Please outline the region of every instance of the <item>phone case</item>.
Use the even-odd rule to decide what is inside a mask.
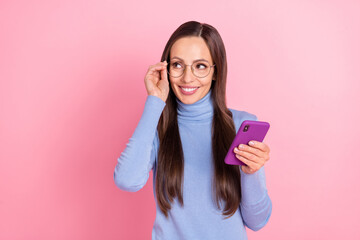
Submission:
[[[265,136],[268,131],[270,125],[268,122],[256,121],[246,120],[241,124],[240,128],[237,133],[235,139],[234,139],[224,160],[226,164],[233,165],[246,165],[238,159],[237,159],[233,149],[238,146],[240,145],[238,144],[247,144],[248,146],[249,141],[253,140],[261,142],[264,140]],[[246,131],[243,130],[245,129]]]

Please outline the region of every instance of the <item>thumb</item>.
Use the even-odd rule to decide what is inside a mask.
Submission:
[[[164,87],[168,85],[169,84],[167,74],[167,67],[166,65],[165,69],[161,70],[161,80],[159,81],[159,85],[162,87]]]

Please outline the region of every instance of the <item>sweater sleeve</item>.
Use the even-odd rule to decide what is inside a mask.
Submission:
[[[272,210],[272,203],[267,191],[265,177],[265,170],[263,165],[257,172],[251,174],[247,174],[242,171],[240,166],[241,182],[241,188],[242,198],[240,206],[242,217],[246,226],[251,229],[255,231],[259,230],[266,225],[270,217]]]
[[[245,225],[249,228],[254,231],[260,230],[261,228],[265,226],[269,219],[272,211],[272,203],[267,190],[266,185],[265,170],[264,166],[262,167],[256,172],[252,174],[248,174],[242,171],[241,166],[240,166],[241,187],[241,191],[242,197],[240,205],[241,214]],[[242,114],[241,120],[238,124],[237,129],[238,130],[243,120],[253,120],[257,121],[258,119],[256,115],[251,114],[244,112],[247,114]]]
[[[156,96],[148,95],[145,104],[144,110],[140,120],[135,130],[126,147],[117,160],[117,164],[114,171],[114,180],[117,187],[125,191],[134,192],[140,190],[146,183],[149,177],[149,171],[153,168],[157,149],[156,138],[158,122],[166,103]]]

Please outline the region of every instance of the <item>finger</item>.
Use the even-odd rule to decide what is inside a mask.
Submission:
[[[169,84],[167,76],[167,74],[166,70],[163,70],[161,73],[161,77],[162,75],[160,82],[159,80],[159,85],[158,85],[161,90],[164,91],[165,94],[167,92],[169,88]]]
[[[168,82],[167,73],[167,69],[165,64],[164,67],[161,71],[161,80],[165,80],[165,82]]]
[[[252,173],[256,172],[256,170],[249,167],[245,165],[243,165],[241,169],[244,173],[249,174],[254,174]]]
[[[167,64],[164,60],[164,62],[160,62],[154,65],[150,65],[148,69],[148,72],[152,72],[160,70],[167,66]]]
[[[239,155],[236,155],[237,158],[242,162],[248,166],[249,168],[254,169],[258,169],[260,165],[254,162],[249,160],[246,158]]]
[[[251,153],[243,151],[240,151],[236,154],[238,155],[245,158],[250,161],[256,163],[263,163],[264,161],[262,160],[263,158],[257,156]]]
[[[160,62],[155,63],[157,64],[151,65],[150,64],[149,68],[156,67],[156,66],[160,66],[167,65],[167,63],[165,59],[164,61]]]
[[[167,66],[167,62],[165,60],[164,62],[160,62],[153,66],[158,67],[166,67]]]
[[[265,153],[261,150],[244,144],[239,144],[238,148],[237,149],[237,150],[249,152],[259,157],[263,157]],[[236,152],[236,149],[233,150]]]
[[[242,168],[241,169],[244,173],[249,174],[249,170],[250,168],[248,166],[244,165],[240,167]]]
[[[242,150],[240,150],[237,148],[234,149],[235,154],[237,154],[241,156],[245,157],[250,160],[253,161],[259,162],[262,159],[266,157],[266,155],[265,153],[260,151],[261,150],[254,149],[250,149],[250,147],[247,147],[251,150],[248,151],[244,151],[243,148],[239,148]],[[254,153],[252,152],[256,152],[256,154]]]
[[[265,152],[270,152],[270,148],[263,142],[255,141],[256,140],[251,140],[250,142],[249,140],[249,145],[252,147],[259,149]]]
[[[155,84],[157,84],[157,82],[158,82],[160,78],[160,74],[157,72],[152,72],[154,73],[147,74],[145,77],[145,82],[149,81]]]
[[[160,78],[160,73],[157,71],[153,72],[152,75],[156,78]]]
[[[166,69],[166,66],[155,66],[151,68],[148,70],[148,73],[152,74],[152,73],[160,71],[163,69]]]
[[[235,153],[245,157],[249,159],[249,160],[253,160],[259,163],[263,163],[269,160],[270,158],[269,153],[267,152],[263,152],[260,150],[247,146],[244,147],[249,149],[247,150],[249,151],[241,150],[237,149],[239,148],[235,148],[234,151]],[[239,149],[243,149],[245,148],[241,148]]]

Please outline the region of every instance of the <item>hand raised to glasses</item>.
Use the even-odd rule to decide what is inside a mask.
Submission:
[[[234,149],[236,156],[239,160],[246,164],[246,165],[241,166],[241,168],[243,172],[248,174],[252,174],[259,170],[270,158],[269,153],[270,153],[270,149],[268,145],[262,142],[260,142],[252,140],[249,143],[250,146],[244,144],[240,144],[239,146]]]
[[[146,89],[149,96],[150,95],[157,96],[165,102],[168,96],[169,92],[169,84],[167,76],[167,63],[165,60],[164,62],[160,62],[156,64],[149,67],[144,80]]]

